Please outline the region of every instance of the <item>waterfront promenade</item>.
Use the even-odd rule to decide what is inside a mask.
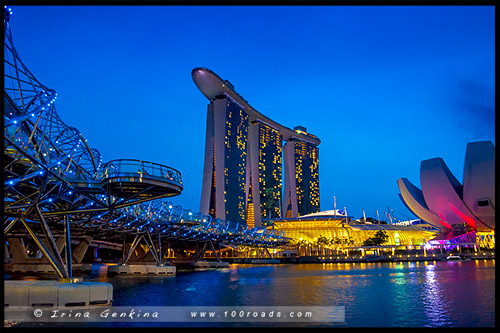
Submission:
[[[272,259],[275,260],[279,260],[280,263],[292,263],[290,264],[298,263],[333,263],[356,262],[396,262],[419,261],[447,261],[448,253],[442,254],[432,254],[428,255],[408,254],[402,254],[394,256],[382,256],[370,255],[362,256],[358,255],[348,256],[305,256],[292,258],[288,257],[286,258]],[[495,260],[495,251],[485,251],[483,252],[479,252],[460,255],[464,261],[471,260]],[[255,258],[226,258],[224,259],[231,263],[250,263],[250,265]]]

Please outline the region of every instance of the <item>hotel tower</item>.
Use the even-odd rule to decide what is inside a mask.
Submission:
[[[234,90],[234,86],[229,81],[221,79],[216,73],[204,68],[195,68],[192,72],[193,80],[202,93],[208,98],[204,166],[200,212],[214,217],[233,222],[247,223],[249,228],[263,226],[263,219],[278,219],[286,216],[295,217],[319,211],[319,154],[318,147],[320,140],[315,136],[307,132],[306,128],[298,126],[292,130],[266,117],[250,106],[247,101]]]

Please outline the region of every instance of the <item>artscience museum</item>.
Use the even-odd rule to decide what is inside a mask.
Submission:
[[[467,244],[476,243],[483,247],[494,248],[495,212],[495,147],[491,141],[469,142],[466,149],[463,178],[463,183],[459,182],[449,169],[442,158],[434,158],[422,161],[420,168],[420,177],[421,189],[414,185],[406,178],[397,179],[401,200],[410,211],[421,219],[439,228],[441,232],[429,243],[440,244]]]

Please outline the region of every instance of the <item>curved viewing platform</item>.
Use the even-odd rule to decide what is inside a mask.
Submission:
[[[164,196],[168,197],[178,195],[182,192],[183,188],[180,172],[173,168],[152,162],[128,159],[120,159],[110,161],[104,165],[101,177],[96,179],[89,179],[81,172],[77,171],[67,177],[71,184],[80,190],[99,193],[105,188],[108,190],[110,195],[122,198],[127,198],[133,196],[140,199],[150,198]]]
[[[126,159],[110,160],[104,167],[101,183],[101,185],[109,187],[111,195],[119,197],[127,197],[131,195],[136,195],[140,198],[156,196],[168,193],[171,196],[180,194],[183,188],[182,184],[181,175],[179,171],[170,167],[155,163],[146,161]]]

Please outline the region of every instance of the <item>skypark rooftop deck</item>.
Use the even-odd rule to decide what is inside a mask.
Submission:
[[[224,95],[229,97],[242,106],[248,114],[250,118],[250,122],[255,121],[259,121],[277,129],[283,136],[283,140],[288,141],[293,139],[297,139],[302,141],[309,142],[315,145],[319,145],[321,141],[317,138],[307,133],[300,131],[295,131],[276,122],[257,111],[239,94],[234,90],[234,86],[228,81],[223,79],[212,71],[206,68],[196,68],[192,70],[192,76],[195,83],[199,89],[209,100],[213,101],[217,96]]]

